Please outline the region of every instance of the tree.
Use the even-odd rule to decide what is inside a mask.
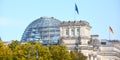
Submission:
[[[72,51],[70,52],[72,60],[78,60],[79,58],[79,57],[76,51]]]
[[[46,60],[51,60],[51,56],[52,56],[50,52],[48,47],[47,46],[43,46],[39,43],[41,42],[37,42],[34,47],[36,48],[34,49],[37,49],[35,53],[36,55],[38,52],[38,59],[41,60],[41,59]],[[38,50],[38,51],[37,52],[37,50]]]
[[[59,53],[62,59],[60,60],[71,60],[70,54],[65,46],[60,45],[60,49],[59,50],[60,52]]]
[[[83,55],[84,54],[79,51],[78,54],[80,60],[86,60],[87,58],[87,57]]]
[[[49,49],[52,55],[52,59],[55,60],[71,60],[71,59],[70,55],[65,46],[60,46],[52,45],[54,46],[50,46]]]
[[[62,45],[58,45],[44,46],[41,44],[40,43],[40,42],[35,43],[31,42],[30,42],[26,44],[19,44],[19,42],[17,41],[13,41],[12,43],[7,46],[5,46],[3,42],[0,42],[0,52],[1,50],[0,55],[0,60],[78,60],[78,59],[82,60],[86,60],[86,56],[85,56],[80,52],[73,51],[69,53],[66,47]]]
[[[17,45],[14,50],[13,55],[13,57],[14,55],[13,60],[25,60],[29,59],[30,60],[31,58],[31,60],[35,60],[35,57],[31,57],[30,55],[30,59],[29,57],[28,55],[30,51],[30,54],[32,54],[32,51],[34,54],[34,50],[30,50],[29,48],[33,45],[30,43],[26,43],[28,44]]]
[[[17,41],[12,41],[12,43],[7,46],[13,51],[15,50],[13,49],[17,48],[15,47],[19,45],[19,41],[15,40]]]
[[[12,53],[11,49],[10,49],[6,46],[5,46],[3,42],[0,42],[0,60],[12,60]]]
[[[72,51],[70,52],[72,60],[86,60],[87,58],[87,57],[83,55],[79,50],[79,52],[75,51]]]
[[[13,57],[14,55],[13,60],[28,60],[26,59],[33,60],[37,60],[35,59],[42,60],[51,60],[51,53],[49,51],[48,47],[46,47],[42,46],[38,41],[38,43],[34,43],[33,45],[33,43],[29,43],[20,45],[17,45],[14,50],[13,55]]]

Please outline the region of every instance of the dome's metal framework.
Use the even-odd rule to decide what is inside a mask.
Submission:
[[[60,24],[61,22],[59,20],[52,17],[42,17],[34,21],[29,25],[28,26],[24,32],[21,39],[21,42],[27,42],[31,41],[35,42],[39,41],[43,44],[58,44],[58,40],[60,37]]]

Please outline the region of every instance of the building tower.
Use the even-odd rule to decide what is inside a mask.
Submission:
[[[87,46],[89,42],[91,37],[90,36],[90,31],[91,27],[88,22],[84,21],[70,21],[66,22],[62,22],[60,27],[60,31],[61,41],[60,39],[61,43],[61,44],[65,44],[68,48],[69,50],[73,50],[80,49],[79,46]]]

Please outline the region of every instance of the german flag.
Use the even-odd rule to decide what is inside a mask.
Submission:
[[[113,35],[114,33],[114,32],[112,28],[110,27],[109,26],[109,30]]]

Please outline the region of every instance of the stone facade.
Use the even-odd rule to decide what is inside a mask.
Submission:
[[[88,22],[84,21],[70,21],[66,22],[62,22],[60,28],[60,33],[61,39],[59,40],[63,42],[60,43],[66,45],[69,51],[74,50],[81,51],[84,55],[88,56],[88,53],[93,49],[92,45],[90,46],[89,44],[91,40],[91,38],[90,31],[91,27]]]
[[[52,17],[43,17],[39,18],[34,21],[28,26],[24,32],[22,37],[21,40],[21,44],[24,44],[30,41],[37,42],[35,41],[40,41],[43,45],[56,44],[54,45],[63,44],[68,48],[69,51],[75,50],[79,52],[80,50],[86,57],[87,55],[87,60],[120,60],[120,42],[116,41],[109,43],[104,42],[100,43],[99,39],[99,35],[91,35],[90,30],[91,32],[91,27],[89,23],[85,21],[64,21],[62,22],[57,19],[56,19]],[[106,40],[101,40],[104,41]],[[8,44],[7,42],[6,45]]]
[[[77,44],[88,45],[88,43],[90,40],[90,31],[91,27],[88,22],[84,21],[70,21],[66,22],[63,22],[59,25],[61,25],[60,28],[60,35],[62,39],[63,42],[66,43],[73,44]]]
[[[96,35],[91,35],[90,33],[91,27],[88,22],[84,21],[66,21],[68,22],[63,21],[60,25],[60,44],[62,44],[66,45],[69,51],[74,50],[79,51],[77,52],[81,51],[86,57],[87,55],[87,60],[119,60],[120,58],[120,54],[119,54],[120,52],[120,47],[118,47],[119,45],[120,44],[116,45],[115,44],[109,45],[102,45],[100,42],[98,37],[100,36]],[[119,52],[119,53],[115,53],[118,52]]]

